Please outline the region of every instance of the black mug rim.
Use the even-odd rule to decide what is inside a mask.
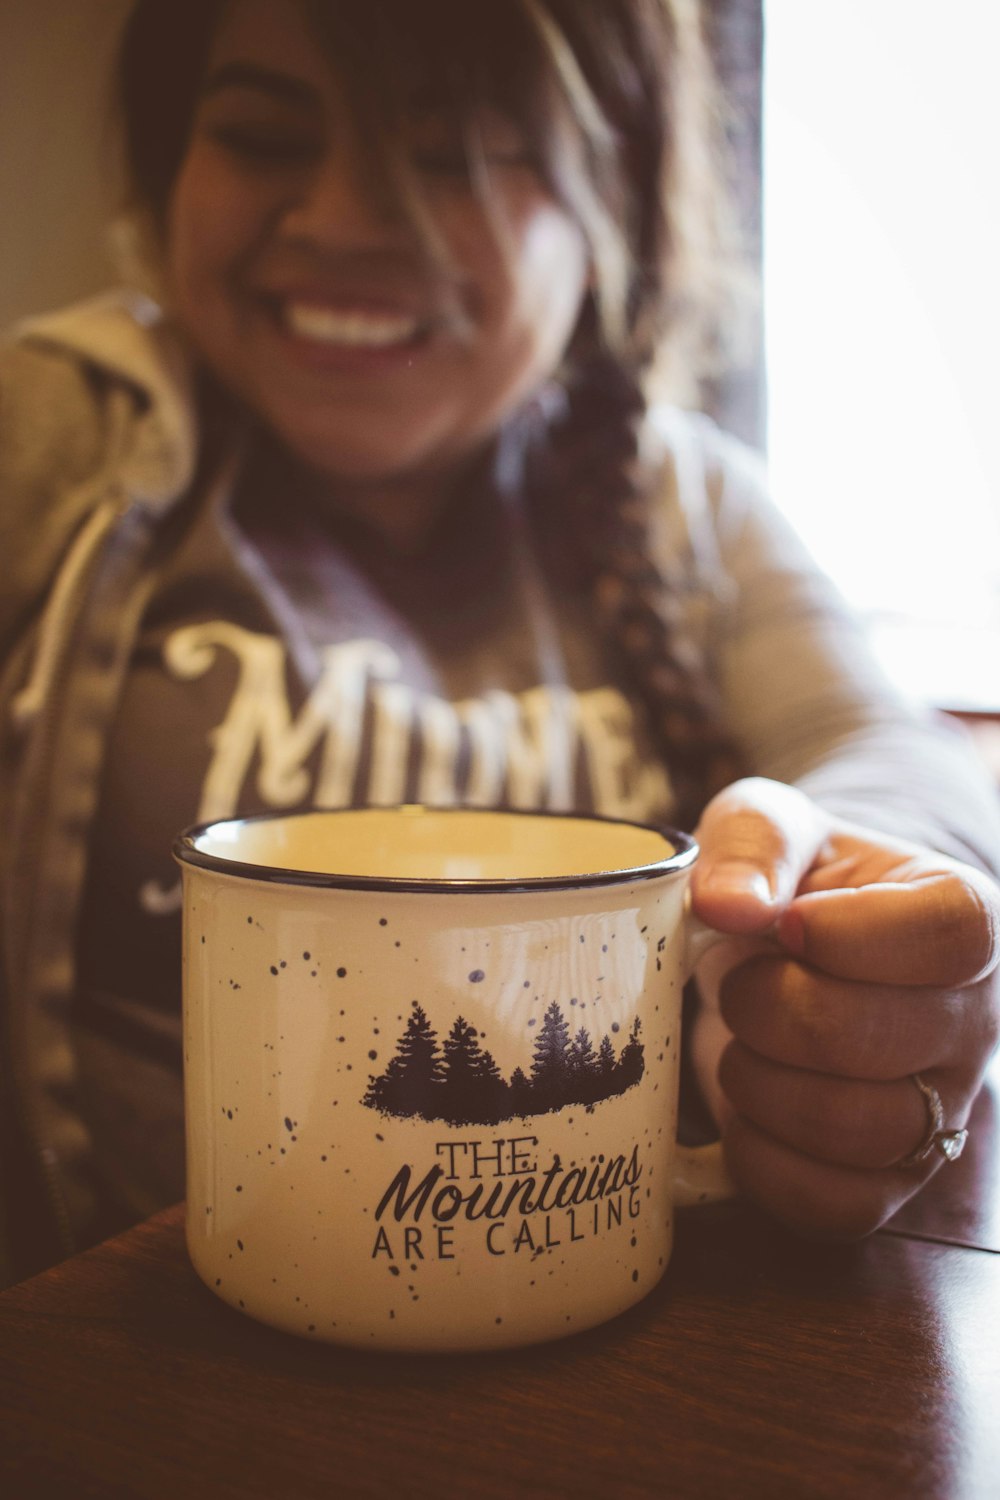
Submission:
[[[405,803],[382,806],[306,809],[299,812],[271,812],[209,820],[191,826],[178,835],[171,851],[178,864],[254,882],[325,889],[342,889],[386,893],[398,892],[436,894],[499,894],[598,888],[672,876],[691,867],[698,857],[699,847],[692,835],[665,824],[647,823],[590,813],[498,807],[447,806]],[[348,875],[255,864],[205,852],[197,847],[197,840],[216,828],[316,817],[331,818],[343,814],[399,812],[412,806],[435,815],[470,814],[491,816],[559,819],[624,827],[658,834],[673,846],[673,852],[661,860],[625,868],[561,876],[526,877],[515,879],[459,879]]]

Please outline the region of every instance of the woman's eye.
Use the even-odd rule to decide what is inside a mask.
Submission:
[[[473,175],[469,157],[463,147],[435,147],[415,150],[412,159],[416,169],[433,175],[444,175],[468,179]],[[533,163],[530,153],[525,150],[487,150],[482,157],[483,164],[489,169],[532,167]]]
[[[412,159],[417,170],[433,174],[457,176],[465,178],[469,177],[469,163],[465,151],[460,148],[439,147],[441,148],[425,148],[414,151]]]
[[[264,166],[308,164],[314,160],[321,150],[320,146],[310,138],[282,134],[250,126],[221,125],[213,128],[211,133],[215,140],[236,156],[252,164]]]

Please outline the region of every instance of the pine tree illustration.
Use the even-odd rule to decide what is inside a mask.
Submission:
[[[508,1117],[510,1089],[490,1051],[483,1051],[480,1055],[477,1077],[477,1097],[476,1120],[483,1123],[498,1123],[503,1119]]]
[[[571,1043],[569,1050],[569,1062],[570,1070],[576,1074],[588,1074],[594,1067],[596,1061],[592,1043],[589,1034],[585,1028],[581,1027]]]
[[[413,1001],[405,1031],[398,1041],[396,1052],[381,1076],[371,1078],[363,1102],[384,1112],[405,1116],[437,1117],[436,1099],[442,1085],[444,1074],[443,1063],[437,1047],[437,1035],[432,1028],[426,1014],[417,1001]]]
[[[600,1075],[603,1081],[609,1080],[613,1075],[616,1065],[616,1056],[609,1036],[605,1034],[599,1048],[597,1062]]]
[[[509,1107],[513,1115],[519,1114],[524,1115],[531,1113],[532,1085],[520,1066],[514,1068],[511,1076],[508,1095]]]
[[[623,1048],[618,1067],[621,1093],[640,1081],[644,1072],[644,1046],[638,1039],[641,1028],[641,1020],[636,1016],[628,1040]]]
[[[569,1070],[573,1100],[583,1103],[592,1103],[599,1097],[601,1089],[601,1080],[598,1059],[594,1052],[590,1036],[586,1029],[581,1027],[571,1043],[568,1056]]]
[[[478,1031],[459,1015],[444,1043],[444,1078],[441,1093],[441,1117],[455,1122],[476,1123],[483,1076],[483,1055],[478,1043]]]
[[[569,1029],[557,1002],[553,1001],[546,1010],[541,1029],[535,1042],[531,1076],[537,1111],[543,1112],[556,1108],[567,1102],[569,1075]]]

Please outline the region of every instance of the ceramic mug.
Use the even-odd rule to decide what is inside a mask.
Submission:
[[[698,847],[688,835],[594,817],[403,806],[249,818],[200,826],[182,835],[175,846],[185,885],[183,961],[188,1247],[196,1271],[217,1296],[261,1321],[307,1337],[358,1347],[444,1351],[521,1345],[568,1335],[607,1320],[643,1298],[659,1282],[670,1257],[675,1206],[729,1193],[718,1147],[678,1153],[675,1143],[682,987],[697,955],[717,937],[690,918],[686,892]]]

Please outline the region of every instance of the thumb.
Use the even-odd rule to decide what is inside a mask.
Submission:
[[[738,781],[716,796],[707,806],[694,833],[702,851],[692,877],[692,898],[695,914],[712,927],[728,933],[759,933],[770,927],[795,896],[799,883],[829,836],[830,824],[827,815],[799,790],[761,777]]]

